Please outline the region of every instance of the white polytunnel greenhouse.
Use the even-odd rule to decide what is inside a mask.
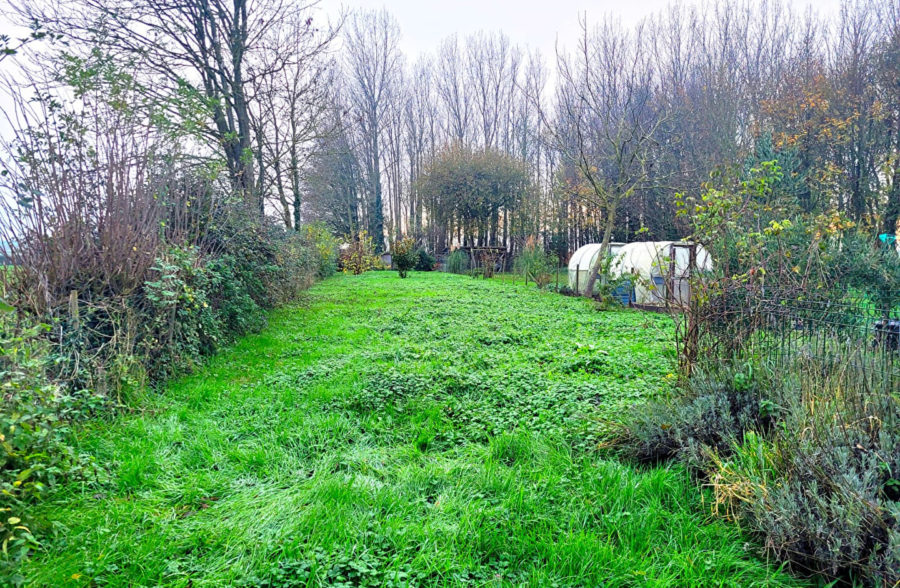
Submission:
[[[644,305],[662,305],[668,301],[678,304],[686,304],[690,299],[689,281],[692,271],[707,271],[713,268],[711,257],[701,245],[685,242],[662,241],[656,242],[615,243],[610,245],[611,260],[609,271],[612,277],[633,276],[630,281],[613,293],[623,304],[634,303]],[[600,252],[601,244],[588,244],[578,249],[571,257],[568,268],[570,289],[583,294],[591,270]],[[692,250],[694,261],[692,265]]]
[[[601,248],[601,244],[597,243],[592,243],[580,247],[570,258],[568,266],[568,274],[569,286],[572,291],[583,294],[591,271],[596,260],[600,253]],[[624,244],[622,243],[610,243],[610,254],[615,256]]]

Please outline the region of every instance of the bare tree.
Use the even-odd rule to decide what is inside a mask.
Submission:
[[[493,35],[477,34],[467,40],[469,92],[472,96],[479,123],[479,138],[481,145],[487,148],[495,148],[507,129],[510,111],[517,80],[521,54],[517,48],[511,46],[508,38],[502,34]]]
[[[233,187],[250,204],[262,210],[263,199],[256,193],[254,143],[256,138],[252,126],[253,109],[250,85],[260,77],[277,74],[287,68],[311,63],[310,57],[324,50],[333,35],[313,25],[312,12],[319,0],[301,2],[254,0],[82,0],[71,2],[52,1],[48,2],[29,2],[16,9],[26,20],[42,23],[49,30],[80,42],[87,51],[97,46],[130,67],[140,65],[136,77],[143,77],[142,89],[172,118],[192,125],[224,159]],[[290,26],[291,33],[308,39],[294,41],[303,47],[302,52],[281,51],[285,26]],[[202,110],[209,117],[199,115],[195,110]]]
[[[663,118],[653,102],[654,69],[650,53],[644,50],[641,26],[630,34],[613,21],[607,20],[590,32],[586,20],[582,20],[582,36],[574,55],[558,55],[558,74],[560,82],[557,99],[558,116],[557,127],[553,131],[558,148],[575,167],[588,187],[587,198],[591,204],[603,213],[604,227],[600,254],[591,271],[585,292],[590,297],[608,251],[620,204],[649,181],[653,151],[656,146],[655,134]]]
[[[423,171],[423,166],[433,158],[437,140],[438,113],[436,108],[431,65],[429,61],[421,60],[414,66],[413,79],[417,81],[410,89],[409,96],[405,103],[405,138],[409,193],[408,202],[408,212],[409,226],[414,237],[418,238],[422,237],[423,221],[423,206],[416,181]]]
[[[457,37],[454,35],[444,40],[438,50],[437,69],[437,91],[445,111],[445,131],[452,140],[461,144],[465,143],[469,137],[472,108],[466,86],[465,65],[465,58],[460,49]]]
[[[383,10],[379,12],[364,12],[353,15],[346,32],[346,66],[350,80],[348,94],[363,140],[363,158],[369,196],[369,232],[375,241],[377,249],[381,251],[384,245],[384,220],[382,174],[382,137],[391,94],[395,88],[396,77],[402,68],[401,54],[398,48],[400,33],[396,20],[387,12]]]
[[[308,171],[304,178],[304,186],[307,192],[304,204],[304,213],[307,220],[323,221],[336,234],[346,236],[357,235],[365,224],[365,202],[360,193],[364,183],[361,166],[357,156],[358,150],[352,141],[350,122],[340,96],[336,95],[331,98],[334,105],[327,113],[327,133],[323,133],[316,141],[310,160]]]
[[[271,47],[251,69],[253,105],[251,125],[256,138],[257,178],[256,193],[275,205],[287,227],[298,229],[302,221],[303,173],[317,138],[330,131],[327,115],[335,63],[323,59],[325,50],[337,34],[338,28],[333,26],[317,37],[305,33],[312,23],[308,18],[302,21],[286,22],[273,39]],[[284,62],[282,67],[273,67],[272,61],[287,53],[293,58]]]

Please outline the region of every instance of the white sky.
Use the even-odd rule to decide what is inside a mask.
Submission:
[[[514,44],[540,50],[548,65],[552,63],[557,40],[566,47],[578,36],[578,15],[586,13],[589,24],[608,14],[620,18],[624,25],[633,25],[645,17],[660,11],[673,2],[669,0],[521,0],[323,0],[322,7],[325,14],[336,15],[343,8],[376,10],[384,7],[397,18],[402,32],[401,48],[410,62],[414,62],[419,54],[433,52],[444,38],[456,33],[462,38],[479,31],[503,31]],[[782,0],[800,13],[810,6],[822,16],[836,15],[839,9],[840,0]],[[694,5],[703,1],[682,0],[681,4]]]

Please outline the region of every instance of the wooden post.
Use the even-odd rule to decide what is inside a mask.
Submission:
[[[576,267],[576,289],[575,293],[576,295],[580,295],[580,287],[579,283],[580,277],[580,259]]]

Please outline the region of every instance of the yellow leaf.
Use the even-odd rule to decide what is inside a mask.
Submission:
[[[18,517],[10,517],[7,522],[11,525],[16,525],[22,520]]]

